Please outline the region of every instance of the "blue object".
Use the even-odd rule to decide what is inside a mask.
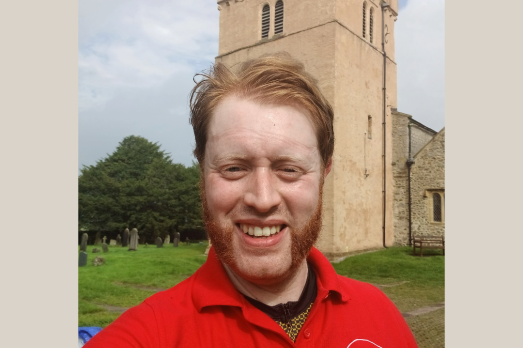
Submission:
[[[83,344],[87,343],[92,337],[102,330],[102,328],[100,327],[80,327],[79,326],[78,331],[79,340],[83,341]]]

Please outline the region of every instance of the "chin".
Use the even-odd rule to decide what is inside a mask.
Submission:
[[[227,264],[236,274],[249,281],[260,284],[268,284],[278,282],[287,277],[292,273],[292,261],[290,255],[290,249],[285,255],[280,255],[276,256],[272,255],[234,255],[232,262]]]

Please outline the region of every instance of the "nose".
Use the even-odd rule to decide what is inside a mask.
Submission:
[[[281,197],[277,187],[277,183],[269,168],[257,168],[252,173],[248,183],[248,186],[244,195],[244,203],[262,213],[267,212],[274,207],[278,206],[281,202]]]

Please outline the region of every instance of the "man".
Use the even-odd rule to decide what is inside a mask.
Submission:
[[[317,87],[314,79],[304,71],[303,66],[285,54],[267,56],[244,63],[236,75],[219,63],[194,88],[191,95],[191,118],[196,140],[195,154],[202,169],[201,192],[205,224],[212,244],[207,261],[193,276],[169,290],[156,294],[128,311],[89,342],[86,347],[351,347],[416,347],[415,340],[400,313],[385,295],[373,286],[337,275],[328,260],[313,246],[321,230],[322,190],[324,180],[331,170],[334,142],[332,109]]]

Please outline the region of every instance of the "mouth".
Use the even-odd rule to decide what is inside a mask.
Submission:
[[[281,225],[283,224],[271,226],[258,226],[246,224],[237,224],[240,230],[241,230],[247,235],[253,238],[265,238],[277,235],[280,231],[284,229],[287,225]]]

